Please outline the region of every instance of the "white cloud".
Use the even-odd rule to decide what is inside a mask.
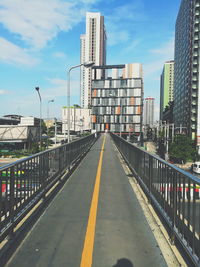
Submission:
[[[139,21],[146,19],[146,16],[144,15],[143,8],[144,8],[141,0],[136,0],[135,1],[128,4],[125,2],[126,3],[122,5],[115,8],[112,13],[112,17],[115,22],[124,20],[125,21],[130,21],[134,22]]]
[[[133,50],[142,42],[138,39],[136,39],[131,42],[128,43],[130,44],[126,47],[126,51],[131,52],[135,51]]]
[[[35,58],[29,55],[27,51],[12,43],[5,39],[0,37],[0,61],[3,61],[7,63],[24,65],[28,66],[32,66],[38,63],[38,60]]]
[[[153,56],[154,59],[155,60],[150,63],[144,64],[144,75],[147,76],[151,75],[156,72],[160,72],[161,73],[163,66],[166,61],[173,60],[174,56],[174,38],[159,46],[161,47],[154,49],[153,49],[149,51]]]
[[[107,16],[105,20],[106,24],[107,33],[108,39],[108,44],[111,45],[115,45],[121,43],[123,43],[129,41],[132,34],[131,33],[137,29],[137,27],[135,23],[146,20],[146,18],[143,11],[143,6],[141,1],[140,0],[136,0],[130,4],[126,4],[126,3],[112,10],[112,11],[111,15]]]
[[[117,30],[117,26],[115,31],[113,26],[112,28],[112,31],[108,32],[108,45],[115,45],[121,43],[126,42],[128,41],[130,37],[130,33],[128,31],[124,30]]]
[[[7,29],[12,33],[15,33],[17,37],[33,48],[38,49],[42,48],[61,31],[69,31],[72,27],[78,23],[84,18],[84,14],[83,10],[87,7],[95,2],[94,0],[73,0],[75,1],[53,0],[44,1],[38,0],[1,0],[0,7],[0,21],[4,26]]]
[[[65,53],[61,52],[56,52],[52,55],[56,58],[62,59],[66,59],[67,55]]]
[[[164,55],[165,57],[172,58],[174,57],[174,38],[171,39],[171,40],[164,44],[159,48],[150,50],[150,52],[156,55]]]
[[[53,86],[50,87],[45,90],[45,97],[48,98],[52,98],[66,96],[66,102],[67,100],[67,78],[66,80],[55,78],[51,79],[48,79],[48,80]],[[71,79],[70,84],[70,95],[73,96],[79,96],[80,92],[80,82],[79,80],[75,80]]]
[[[45,46],[46,42],[52,39],[57,33],[61,29],[65,29],[70,28],[71,24],[69,15],[72,4],[59,1],[55,1],[25,0],[5,0],[1,3],[0,16],[0,20],[3,25],[11,32],[16,34],[20,36],[20,38],[28,44],[36,48],[41,48]],[[66,11],[66,16],[64,15]]]
[[[0,95],[4,95],[8,93],[6,92],[8,91],[0,89]]]
[[[162,72],[160,71],[162,70],[165,60],[161,59],[161,60],[154,61],[150,63],[144,64],[144,76],[146,77],[150,75],[152,75],[152,73],[154,73],[158,71]]]

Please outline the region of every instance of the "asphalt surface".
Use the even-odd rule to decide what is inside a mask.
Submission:
[[[114,147],[109,135],[106,136],[101,175],[95,235],[92,266],[95,267],[124,267],[167,266],[167,265],[144,215],[136,197],[121,165]],[[76,267],[80,266],[84,244],[90,209],[96,178],[98,164],[103,140],[104,136],[101,137],[91,149],[80,165],[41,217],[25,239],[10,261],[7,266],[33,267],[58,266]]]

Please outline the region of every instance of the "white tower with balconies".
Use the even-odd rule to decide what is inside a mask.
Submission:
[[[81,44],[80,58],[81,64],[85,62],[93,61],[97,66],[106,65],[106,33],[104,23],[104,17],[100,13],[96,13],[86,12],[86,33],[80,36]],[[81,106],[85,108],[90,107],[91,103],[91,85],[92,75],[91,68],[86,69],[82,65],[81,69],[80,80],[80,88]]]

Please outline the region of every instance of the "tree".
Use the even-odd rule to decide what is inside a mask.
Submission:
[[[196,159],[197,155],[197,153],[194,141],[191,140],[188,136],[179,134],[180,135],[176,135],[174,139],[174,142],[169,145],[169,154],[170,160],[171,160],[176,163],[184,163],[187,161],[193,161]]]
[[[158,145],[157,152],[161,158],[165,159],[166,148],[164,142],[164,138],[160,137],[158,140]]]
[[[43,119],[41,122],[42,134],[47,134],[47,127]]]

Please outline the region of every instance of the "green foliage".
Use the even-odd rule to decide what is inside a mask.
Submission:
[[[39,147],[38,143],[32,143],[31,149],[29,151],[30,154],[35,154],[39,152]]]
[[[9,158],[20,158],[25,156],[29,156],[31,154],[27,151],[21,150],[16,150],[14,151],[10,151],[6,152],[2,151],[0,153],[0,157]]]
[[[158,145],[157,152],[158,154],[161,158],[165,159],[166,148],[165,147],[164,142],[164,138],[160,137],[158,139]]]
[[[47,134],[47,128],[45,123],[43,119],[41,122],[42,135],[43,134]]]
[[[11,158],[18,158],[27,157],[34,154],[38,153],[40,150],[39,148],[39,144],[34,142],[35,143],[31,143],[31,145],[27,150],[23,149],[13,150],[15,149],[9,150],[0,150],[0,157]]]
[[[81,137],[87,136],[91,134],[90,132],[83,132],[81,135]]]
[[[197,153],[194,142],[188,137],[184,135],[179,135],[181,134],[177,135],[176,135],[174,139],[174,142],[169,145],[169,152],[170,160],[171,160],[176,163],[184,163],[187,161],[193,161],[196,159],[197,155]]]

